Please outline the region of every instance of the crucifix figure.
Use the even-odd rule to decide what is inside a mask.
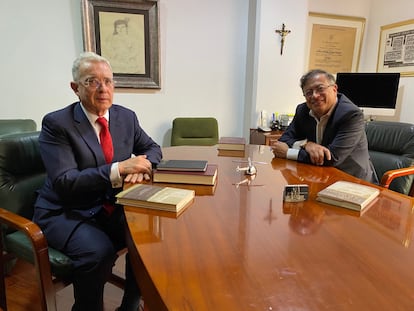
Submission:
[[[275,30],[276,33],[280,34],[281,38],[281,44],[280,55],[284,54],[283,53],[283,49],[285,41],[286,36],[291,32],[291,30],[287,30],[284,23],[282,24],[282,28],[278,30]]]

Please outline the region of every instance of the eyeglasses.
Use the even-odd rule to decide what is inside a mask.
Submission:
[[[328,85],[320,85],[313,89],[309,89],[307,90],[302,94],[307,98],[311,98],[315,92],[317,94],[321,94],[323,93],[330,87],[334,85],[335,84],[332,84]]]
[[[108,78],[104,78],[103,81],[101,81],[96,78],[87,78],[84,82],[80,82],[86,87],[88,87],[96,89],[100,88],[103,85],[105,85],[105,87],[112,87],[114,86],[114,82],[113,80]]]

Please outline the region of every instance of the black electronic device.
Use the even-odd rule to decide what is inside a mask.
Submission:
[[[345,94],[354,104],[361,108],[366,116],[393,116],[395,113],[399,83],[400,73],[360,73],[340,72],[342,73],[337,73],[336,80],[338,87],[338,92]]]

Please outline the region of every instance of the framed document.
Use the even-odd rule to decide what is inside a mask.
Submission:
[[[360,53],[365,25],[365,18],[326,14],[310,12],[308,19],[308,28],[310,33],[308,39],[307,70],[316,69],[322,69],[334,74],[341,72],[356,72],[358,69]]]
[[[402,76],[414,76],[414,19],[387,25],[381,27],[378,56],[377,69],[378,72],[398,72]]]

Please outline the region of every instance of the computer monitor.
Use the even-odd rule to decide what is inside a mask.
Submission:
[[[338,92],[345,94],[348,98],[352,100],[354,104],[361,108],[366,116],[370,117],[375,116],[392,116],[395,114],[398,90],[399,85],[400,73],[347,73],[337,73],[336,80],[338,87]]]

